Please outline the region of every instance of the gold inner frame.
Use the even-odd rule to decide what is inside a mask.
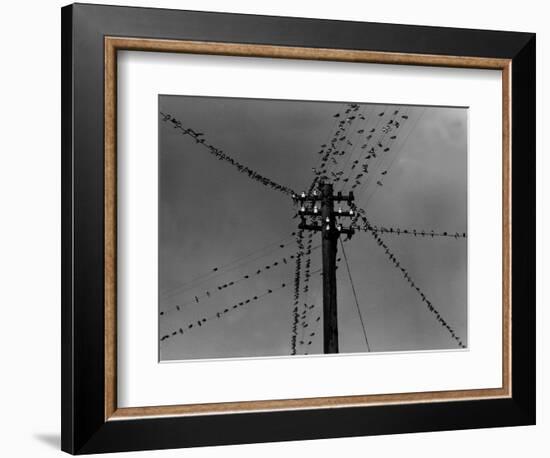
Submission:
[[[264,411],[309,409],[468,400],[511,397],[511,345],[512,341],[511,330],[511,68],[512,64],[510,59],[430,55],[278,46],[116,37],[105,37],[104,86],[104,205],[105,227],[104,231],[105,253],[104,277],[105,299],[105,381],[104,409],[106,421],[131,419],[155,416],[174,416],[255,412]],[[435,66],[500,70],[502,74],[502,225],[503,234],[502,255],[502,310],[503,316],[502,339],[502,388],[420,392],[393,394],[363,395],[272,400],[119,408],[117,402],[117,316],[116,307],[117,185],[117,50],[234,56],[409,65]]]

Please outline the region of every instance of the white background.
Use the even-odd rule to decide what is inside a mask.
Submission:
[[[0,111],[2,118],[0,185],[2,220],[0,227],[1,311],[0,347],[2,352],[2,377],[0,382],[1,430],[0,454],[12,457],[43,457],[59,455],[60,317],[60,156],[59,116],[60,104],[60,1],[26,1],[4,5],[0,30],[3,46],[1,81],[2,101]],[[548,314],[543,311],[544,298],[548,301],[548,286],[544,286],[543,256],[549,262],[548,242],[544,244],[541,236],[550,223],[547,212],[542,211],[548,200],[548,186],[543,186],[541,177],[550,175],[549,160],[542,161],[544,113],[550,106],[548,94],[541,86],[549,45],[548,12],[543,10],[544,2],[532,0],[483,2],[466,0],[452,3],[431,1],[353,2],[348,3],[329,1],[301,2],[280,0],[276,2],[232,1],[134,1],[132,5],[139,5],[235,12],[494,29],[524,30],[538,33],[538,192],[538,395],[538,426],[532,427],[434,433],[196,449],[137,453],[125,456],[251,457],[262,456],[358,456],[457,457],[487,455],[504,457],[527,456],[547,456],[550,430],[549,401],[544,386],[548,369],[550,348],[541,331],[550,325]],[[110,4],[123,4],[114,0]]]
[[[375,65],[334,62],[312,62],[134,52],[124,52],[118,59],[118,157],[119,161],[118,190],[119,207],[118,220],[118,400],[121,407],[352,395],[501,387],[502,383],[501,348],[501,261],[501,179],[502,136],[501,123],[502,89],[500,71],[484,70]],[[242,359],[238,360],[198,361],[158,364],[157,300],[158,218],[158,159],[157,155],[158,93],[319,100],[352,100],[382,103],[468,106],[468,191],[470,196],[468,206],[468,351],[335,355],[328,357]],[[294,374],[290,382],[280,374]],[[219,383],[219,374],[224,376],[224,384]]]

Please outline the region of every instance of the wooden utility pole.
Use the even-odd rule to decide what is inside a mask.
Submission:
[[[339,234],[335,226],[335,222],[333,200],[333,188],[331,184],[323,184],[321,188],[322,237],[322,255],[323,277],[323,319],[324,341],[324,353],[339,353],[338,338],[337,309],[336,261],[337,243]]]
[[[323,293],[323,321],[324,353],[339,353],[337,310],[336,259],[338,238],[345,233],[350,239],[354,232],[353,228],[344,228],[338,218],[345,217],[351,217],[355,214],[351,209],[344,212],[340,207],[336,212],[333,206],[335,202],[341,203],[345,201],[349,204],[353,202],[354,197],[352,191],[346,197],[340,193],[334,195],[332,183],[320,183],[319,192],[315,191],[307,196],[304,192],[299,196],[294,196],[295,200],[299,201],[301,205],[299,212],[301,219],[299,229],[316,231],[321,232],[322,238]],[[306,216],[311,216],[311,222],[306,222]],[[316,205],[320,202],[320,210]]]

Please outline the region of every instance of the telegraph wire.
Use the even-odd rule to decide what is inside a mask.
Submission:
[[[292,356],[296,354],[296,348],[298,331],[299,315],[298,307],[300,299],[301,264],[304,249],[303,240],[303,230],[299,229],[295,238],[299,249],[296,255],[295,260],[294,288],[293,293],[292,323],[290,344]]]
[[[386,121],[386,125],[381,128],[380,125],[384,119],[385,110],[392,110],[392,106],[374,106],[372,115],[377,119],[376,123],[373,128],[368,129],[368,122],[365,127],[366,135],[364,141],[359,150],[360,152],[359,157],[352,162],[348,174],[344,180],[343,178],[344,185],[341,191],[344,191],[348,185],[353,187],[349,189],[354,190],[356,186],[349,184],[353,170],[359,165],[360,157],[364,154],[363,162],[360,173],[366,176],[370,173],[368,169],[372,158],[376,156],[375,148],[382,140],[387,135],[383,132],[380,134],[379,132],[386,128],[390,120]],[[382,110],[382,116],[376,115],[375,111]]]
[[[214,267],[208,272],[203,273],[181,285],[164,292],[160,297],[170,297],[194,289],[198,286],[228,273],[245,264],[258,260],[271,254],[276,250],[283,249],[294,244],[295,232],[288,237],[271,243],[263,247],[226,264]]]
[[[280,258],[259,268],[256,268],[249,272],[224,283],[220,283],[195,295],[187,301],[165,309],[158,314],[161,316],[167,316],[170,312],[177,311],[181,311],[188,306],[191,305],[201,304],[215,296],[215,294],[224,291],[228,288],[232,288],[245,281],[255,279],[267,271],[271,271],[277,268],[287,266],[295,258],[296,254],[292,254]],[[310,249],[313,251],[319,248],[322,245],[318,245]]]
[[[203,317],[188,323],[180,327],[176,330],[164,334],[160,339],[161,343],[176,336],[186,334],[197,328],[202,328],[206,323],[216,319],[220,319],[226,316],[227,314],[237,310],[240,310],[244,307],[267,296],[287,287],[287,283],[282,283],[280,287],[273,289],[268,289],[265,293],[248,297],[232,305],[219,310],[215,314]]]
[[[417,118],[414,124],[411,128],[401,144],[401,146],[397,152],[394,155],[389,164],[386,168],[386,174],[390,172],[396,160],[399,156],[403,150],[411,134],[415,130],[424,114],[426,110],[426,107],[424,107],[423,110]],[[376,193],[378,189],[376,186],[370,196],[368,196],[363,206],[366,208],[368,204],[373,197]],[[361,192],[366,191],[367,185],[359,191]]]
[[[246,166],[242,164],[228,154],[205,141],[203,133],[194,131],[193,129],[183,127],[182,123],[171,115],[160,112],[163,122],[171,122],[175,128],[180,130],[182,134],[190,137],[207,149],[209,153],[216,157],[218,160],[226,162],[238,170],[238,172],[246,175],[253,180],[258,182],[277,191],[281,192],[290,196],[296,193],[292,189],[287,186],[281,185]]]
[[[400,227],[373,226],[363,222],[363,224],[354,226],[354,229],[367,232],[369,231],[382,234],[397,235],[405,235],[417,237],[433,238],[434,237],[445,237],[457,239],[467,238],[466,232],[460,232],[440,231],[421,229],[400,228]]]
[[[383,186],[384,177],[387,175],[389,169],[379,172],[385,160],[392,152],[399,135],[400,130],[409,117],[407,109],[394,109],[397,107],[388,107],[393,113],[383,127],[381,128],[382,132],[374,141],[374,145],[367,152],[366,161],[363,165],[364,175],[364,180],[356,180],[355,187],[358,187],[357,194],[360,195],[376,180],[377,188]],[[386,137],[393,132],[388,141]]]
[[[352,190],[363,185],[362,181],[366,179],[366,183],[371,181],[371,177],[374,175],[373,168],[377,169],[393,146],[394,142],[397,137],[397,132],[390,137],[390,141],[386,143],[386,136],[393,130],[399,129],[400,125],[397,119],[400,109],[393,106],[386,106],[382,112],[377,116],[382,116],[380,123],[384,118],[385,112],[388,111],[390,113],[381,129],[378,122],[376,129],[371,129],[371,133],[367,138],[368,142],[361,147],[365,152],[364,161],[361,165],[361,173],[356,176],[354,185],[352,186]],[[352,164],[352,169],[358,165],[359,159]],[[376,136],[373,135],[376,130]]]
[[[370,109],[374,114],[375,106],[371,106],[365,105],[368,107],[363,114],[358,115],[361,120],[366,121],[360,129],[356,128],[355,132],[356,134],[355,141],[352,142],[353,146],[351,150],[345,154],[346,159],[342,167],[340,167],[340,171],[335,173],[338,174],[343,175],[351,158],[355,157],[355,153],[357,149],[361,135],[366,129],[370,121],[371,115],[373,113],[369,113]],[[339,176],[333,181],[338,182],[341,180]],[[345,189],[345,182],[342,188],[342,193]]]
[[[302,292],[305,296],[303,300],[303,309],[300,313],[300,337],[299,344],[303,346],[304,333],[307,326],[307,318],[309,291],[311,275],[311,257],[313,236],[313,232],[310,231],[308,234],[308,238],[306,246],[305,260],[304,281]]]
[[[321,164],[314,168],[314,178],[307,192],[311,193],[316,187],[319,182],[329,177],[325,175],[328,173],[327,165],[330,167],[329,158],[332,163],[337,164],[336,158],[334,157],[337,153],[337,145],[347,139],[348,131],[356,117],[354,113],[358,110],[359,105],[355,103],[347,104],[347,109],[344,111],[345,119],[339,121],[338,128],[331,140],[330,145],[320,151],[321,157]],[[335,117],[340,117],[340,113],[336,113]]]

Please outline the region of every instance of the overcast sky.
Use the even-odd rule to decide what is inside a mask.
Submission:
[[[291,234],[298,227],[290,197],[247,177],[227,162],[219,161],[203,146],[159,118],[159,312],[160,337],[182,328],[186,331],[160,343],[160,360],[290,355],[291,346],[294,264],[289,257],[297,250]],[[355,191],[357,204],[366,210],[371,223],[384,226],[467,233],[467,108],[419,107],[361,103],[346,136],[352,145],[342,143],[340,165],[332,167],[348,176],[354,160],[363,161],[367,150],[360,148],[371,129],[376,129],[371,142],[381,137],[391,150],[372,160],[367,178]],[[346,110],[347,103],[264,100],[176,96],[159,96],[159,110],[180,120],[185,128],[204,133],[204,139],[244,165],[278,183],[299,191],[307,189],[313,178],[312,168],[319,165],[321,145],[328,143],[341,119],[333,116]],[[457,344],[439,323],[368,232],[360,232],[344,245],[372,351],[455,349]],[[467,340],[467,240],[444,237],[426,238],[385,234],[383,239],[430,301],[466,344]],[[366,344],[344,261],[338,267],[338,309],[340,352],[366,352]],[[322,311],[321,276],[313,274],[307,294],[300,297],[311,306],[304,335],[301,330],[297,339],[313,343],[297,346],[298,353],[322,353],[322,321],[316,322]],[[215,314],[250,297],[266,293],[270,288],[274,292],[217,318]],[[321,248],[311,253],[311,271],[321,268]],[[400,127],[385,135],[380,130],[392,118],[400,120]],[[313,248],[321,242],[318,234],[313,237]],[[196,323],[204,317],[210,318],[200,326]],[[216,288],[237,281],[220,291]]]

